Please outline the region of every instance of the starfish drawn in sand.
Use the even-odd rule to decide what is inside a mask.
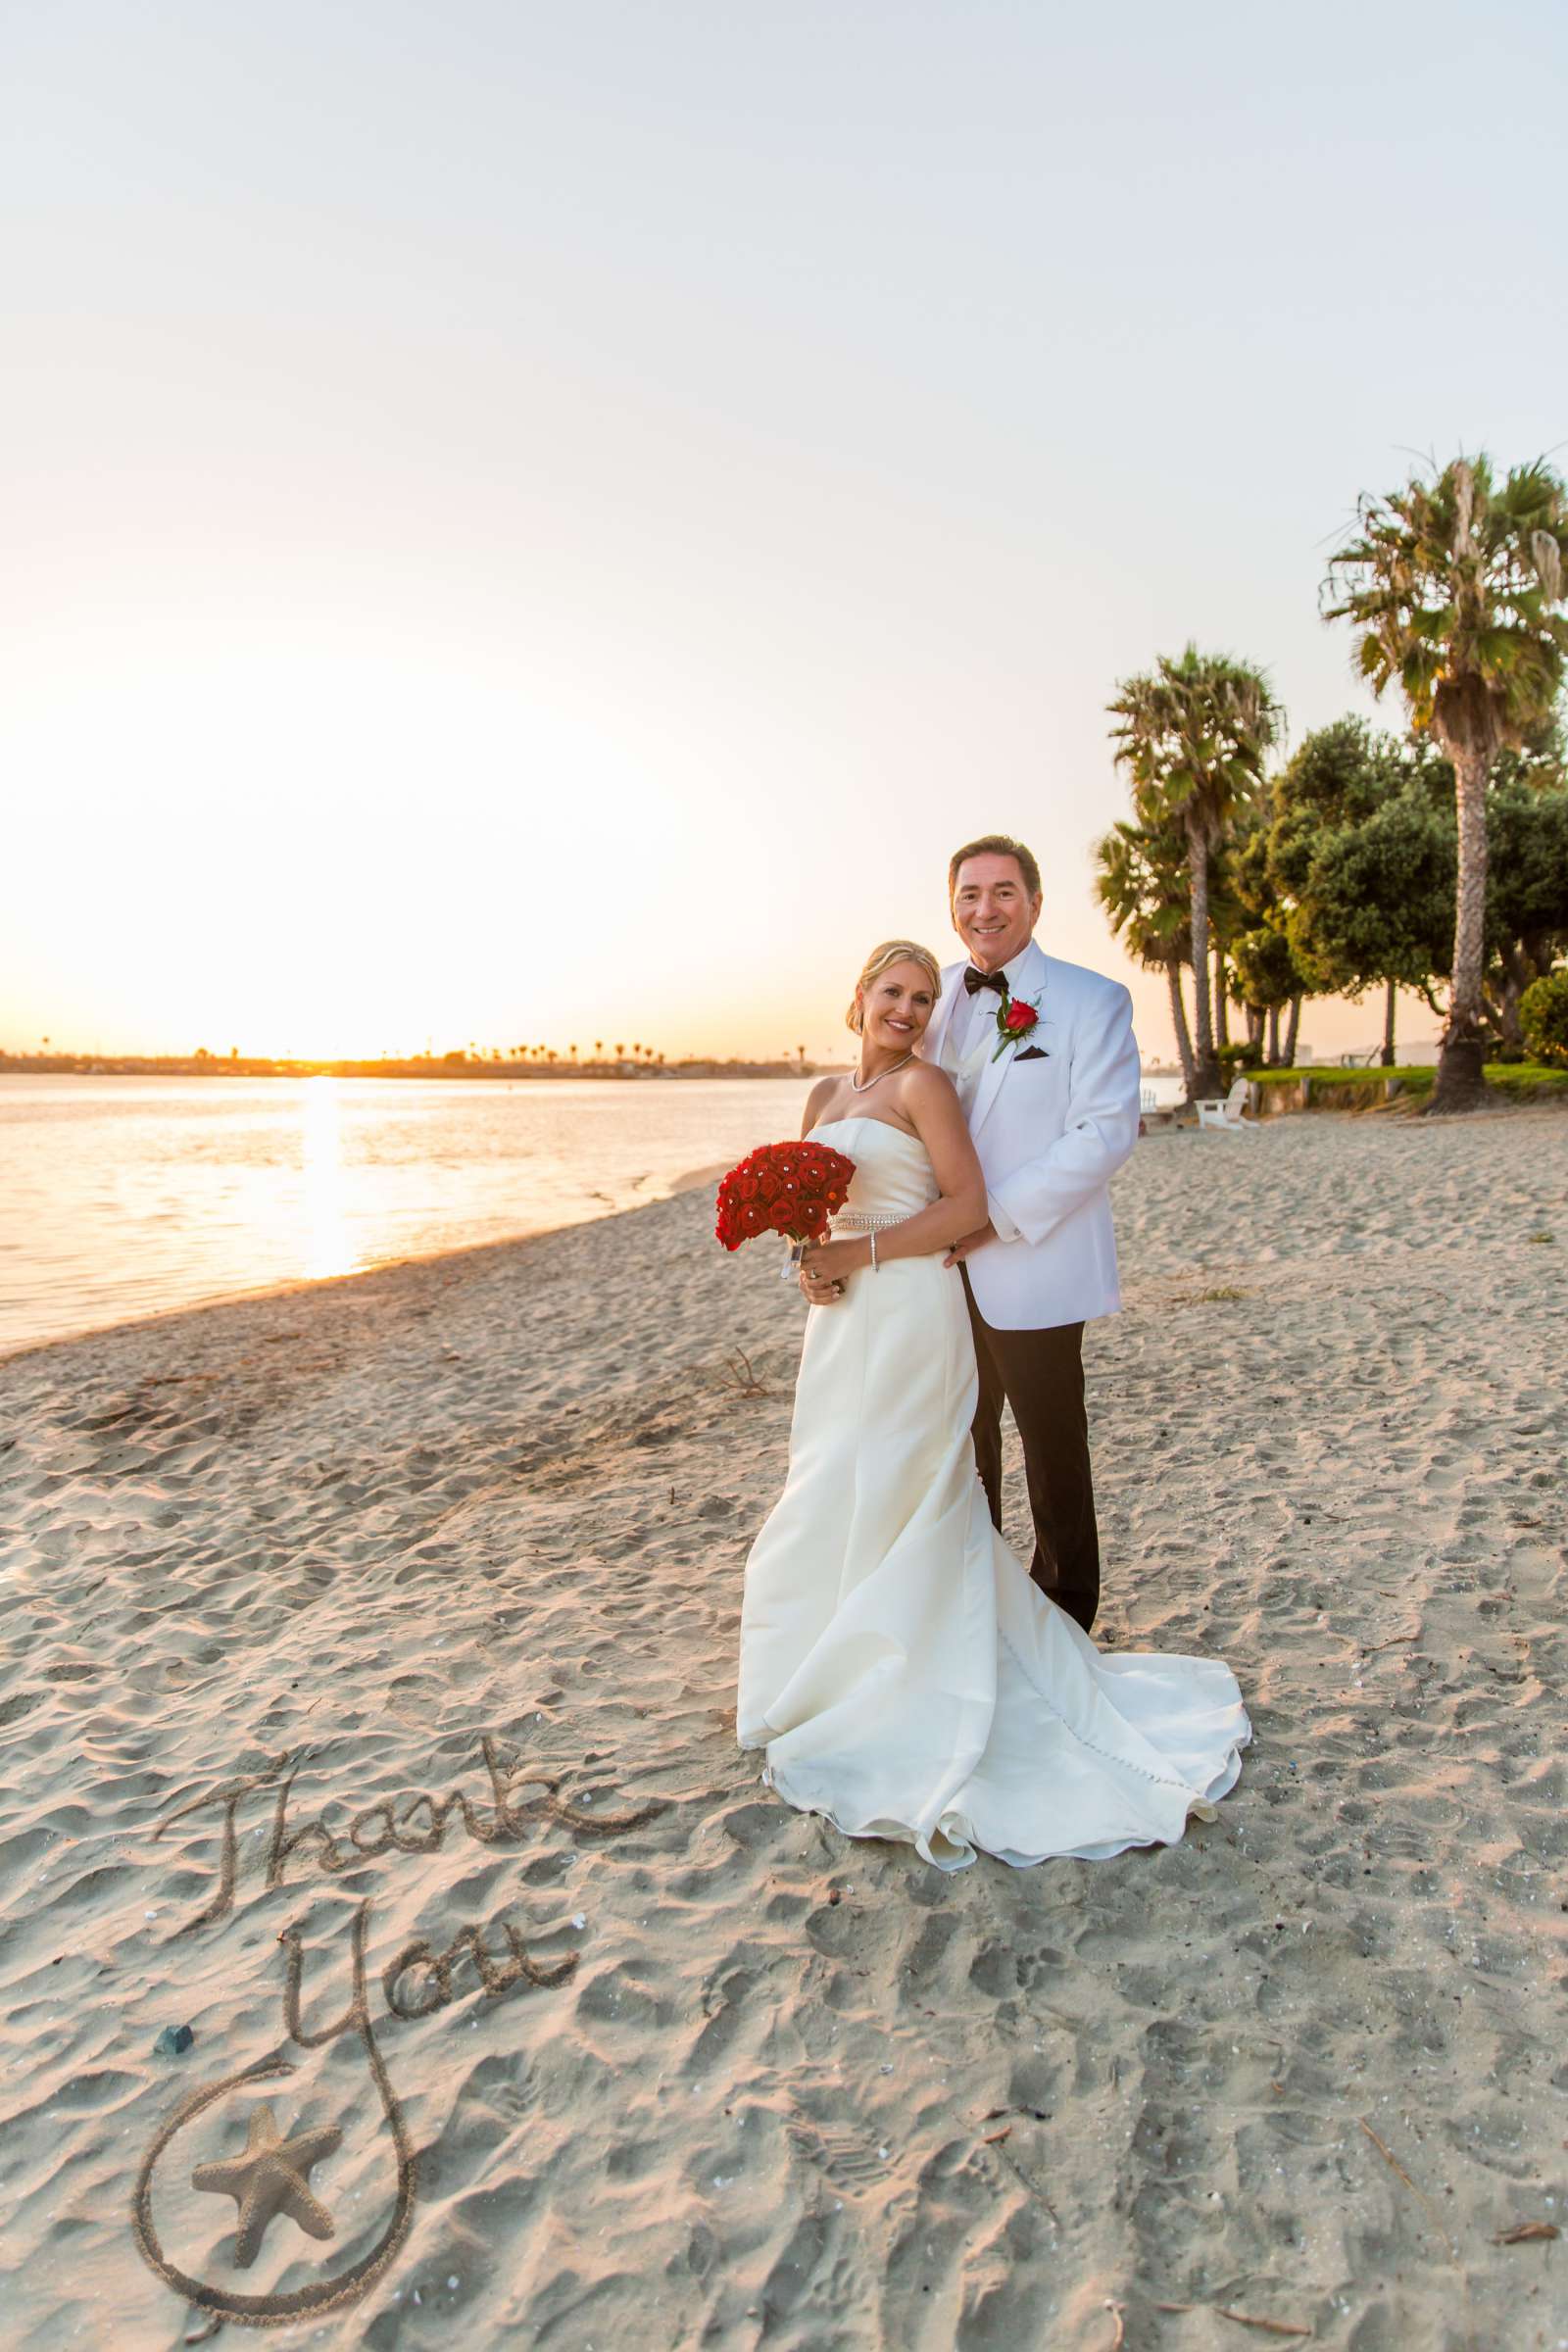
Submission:
[[[270,2107],[263,2103],[250,2116],[246,2150],[241,2156],[197,2167],[190,2176],[193,2189],[233,2196],[237,2203],[234,2263],[247,2269],[255,2260],[271,2220],[280,2212],[285,2213],[309,2235],[322,2240],[335,2234],[334,2220],[309,2187],[309,2171],[337,2147],[343,2133],[332,2128],[297,2132],[285,2140],[278,2137]]]

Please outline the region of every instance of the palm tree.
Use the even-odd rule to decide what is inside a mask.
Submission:
[[[1209,1095],[1219,1090],[1210,982],[1209,864],[1213,853],[1237,812],[1250,802],[1260,785],[1265,755],[1282,731],[1283,715],[1261,671],[1223,656],[1203,656],[1191,643],[1177,662],[1160,656],[1153,673],[1123,680],[1108,710],[1120,723],[1112,729],[1117,762],[1130,770],[1137,814],[1152,829],[1177,820],[1185,836],[1189,878],[1191,956],[1195,987],[1195,1092]]]
[[[1121,820],[1096,845],[1096,892],[1113,928],[1131,955],[1147,968],[1162,970],[1167,978],[1172,1022],[1188,1096],[1196,1094],[1194,1053],[1181,987],[1181,965],[1190,959],[1190,914],[1185,884],[1183,845],[1168,829],[1162,834]]]
[[[1434,1110],[1471,1108],[1483,1094],[1482,988],[1485,954],[1488,779],[1498,752],[1521,744],[1551,710],[1562,682],[1568,646],[1568,618],[1561,611],[1568,541],[1568,490],[1543,460],[1511,469],[1499,488],[1484,453],[1385,495],[1364,494],[1357,506],[1357,531],[1330,561],[1323,616],[1349,619],[1356,633],[1357,665],[1378,696],[1397,683],[1414,729],[1429,732],[1453,765],[1458,846],[1458,871],[1452,983],[1433,1100]]]
[[[1207,884],[1212,971],[1212,1000],[1216,1054],[1224,1054],[1231,1046],[1229,1015],[1231,1006],[1242,1003],[1239,975],[1236,968],[1234,951],[1247,925],[1247,915],[1236,886],[1233,866],[1236,844],[1255,817],[1256,800],[1251,796],[1234,812],[1232,824],[1216,858],[1210,858]]]

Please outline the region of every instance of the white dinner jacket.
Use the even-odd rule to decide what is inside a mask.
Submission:
[[[966,1263],[974,1299],[984,1319],[998,1330],[1049,1328],[1115,1312],[1120,1303],[1108,1182],[1131,1152],[1139,1131],[1140,1070],[1129,990],[1107,977],[1051,956],[1031,942],[1012,987],[1013,999],[1034,1002],[1041,1017],[1022,1044],[984,1063],[967,1119],[983,1170],[998,1240],[983,1246]],[[939,1064],[948,1028],[958,1005],[967,1004],[961,961],[944,971],[942,993],[922,1050],[924,1059]]]

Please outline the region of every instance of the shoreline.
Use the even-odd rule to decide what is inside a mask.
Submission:
[[[220,1293],[44,1339],[0,1347],[0,1380],[6,1368],[53,1350],[108,1341],[117,1333],[152,1330],[179,1320],[279,1299],[304,1298],[495,1252],[514,1250],[563,1233],[595,1229],[659,1206],[689,1192],[716,1185],[730,1163],[720,1159],[688,1169],[667,1180],[667,1190],[647,1200],[563,1225],[547,1225],[486,1241],[457,1244],[434,1251],[375,1260],[339,1275],[313,1277]],[[1388,1102],[1350,1103],[1342,1100],[1268,1111],[1266,1125],[1276,1131],[1304,1120],[1332,1119],[1337,1123],[1432,1121],[1435,1116],[1420,1097],[1396,1096]],[[1518,1101],[1493,1100],[1447,1123],[1492,1124],[1520,1117],[1568,1115],[1568,1101],[1549,1097]],[[1147,1123],[1139,1139],[1144,1148],[1179,1134],[1197,1134],[1196,1119],[1180,1112],[1143,1114]],[[1262,1127],[1265,1119],[1252,1116],[1248,1122]]]
[[[483,1242],[464,1243],[426,1253],[377,1260],[339,1275],[315,1277],[223,1293],[50,1338],[0,1348],[0,1380],[7,1367],[53,1350],[103,1342],[119,1333],[145,1331],[187,1318],[287,1298],[300,1298],[409,1272],[523,1248],[560,1234],[596,1229],[658,1207],[685,1194],[716,1185],[730,1163],[723,1159],[683,1171],[668,1181],[668,1189],[653,1199],[564,1225],[548,1225]],[[1266,1124],[1276,1132],[1299,1121],[1331,1119],[1338,1123],[1433,1121],[1435,1116],[1420,1097],[1398,1096],[1388,1102],[1354,1103],[1332,1102],[1269,1111]],[[1546,1097],[1520,1101],[1494,1100],[1444,1124],[1493,1124],[1521,1117],[1568,1115],[1568,1100]],[[1158,1119],[1139,1136],[1142,1148],[1178,1135],[1196,1135],[1196,1120],[1177,1114],[1143,1114]]]
[[[50,1338],[24,1342],[19,1347],[0,1349],[0,1379],[9,1365],[51,1351],[112,1339],[116,1334],[139,1332],[215,1312],[335,1291],[414,1269],[437,1267],[450,1261],[519,1249],[560,1234],[608,1225],[619,1218],[640,1215],[687,1193],[716,1184],[729,1163],[718,1162],[683,1172],[669,1181],[669,1190],[647,1200],[563,1225],[548,1226],[488,1241],[463,1244],[426,1253],[378,1260],[338,1275],[301,1278],[289,1282],[220,1294]]]

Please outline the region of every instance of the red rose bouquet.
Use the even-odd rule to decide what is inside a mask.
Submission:
[[[801,1245],[825,1237],[831,1215],[844,1206],[856,1164],[845,1154],[809,1141],[765,1145],[757,1149],[724,1176],[717,1190],[716,1239],[732,1252],[747,1240],[770,1231],[784,1236],[795,1246],[791,1258],[798,1263]]]

